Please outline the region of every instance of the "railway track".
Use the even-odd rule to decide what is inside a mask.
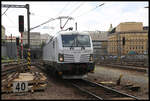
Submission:
[[[98,100],[138,100],[140,99],[136,97],[125,93],[123,93],[109,87],[96,83],[89,81],[85,79],[74,79],[72,80],[62,80],[60,81],[66,83],[70,82],[69,83],[83,92],[84,92],[91,96],[93,100],[94,99],[95,101],[95,99]],[[47,72],[47,71],[43,66],[41,61],[37,61],[39,62],[32,62],[32,66],[33,65],[37,67],[47,74],[50,75]]]
[[[12,65],[14,65],[18,64],[18,61],[18,60],[13,60],[15,61],[3,62],[1,63],[6,66]],[[24,59],[21,59],[19,62],[21,64],[28,62]]]
[[[23,71],[24,67],[28,65],[26,64],[20,64],[16,65],[7,67],[7,69],[4,69],[0,72],[3,72],[1,74],[2,78],[10,74],[15,72],[19,72]]]
[[[93,99],[100,100],[140,100],[137,97],[123,93],[108,87],[103,85],[92,82],[85,79],[75,79],[71,80],[64,80],[64,82],[71,83],[71,86],[72,84],[74,88],[75,87],[79,89],[81,91],[90,95]],[[35,65],[39,68],[45,72],[47,71],[43,68],[42,69],[42,65],[38,63],[39,64],[34,63],[34,65]]]
[[[28,65],[27,64],[26,61],[19,62],[21,63],[19,64],[15,62],[17,61],[13,62],[12,62],[8,64],[2,64],[1,75],[2,79],[4,79],[8,76],[6,75],[9,75],[16,72],[21,72],[19,71],[23,70],[24,67]]]
[[[136,61],[136,62],[120,61],[121,62],[111,61],[112,62],[108,61],[107,62],[105,61],[102,62],[101,60],[100,64],[104,64],[108,65],[106,64],[110,65],[113,64],[111,65],[116,65],[127,66],[131,66],[139,68],[147,68],[148,66],[149,65],[145,62]]]
[[[78,80],[80,79],[76,80],[71,80],[72,85],[77,88],[83,92],[84,92],[90,95],[91,97],[92,95],[95,99],[102,100],[137,100],[139,99],[134,96],[119,92],[119,91],[113,89],[100,84],[94,83],[90,81],[83,79]]]
[[[119,65],[113,64],[105,64],[105,66],[113,67],[118,68],[126,69],[135,70],[141,72],[147,72],[147,68],[138,67],[130,66]]]

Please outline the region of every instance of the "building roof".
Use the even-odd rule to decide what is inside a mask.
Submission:
[[[109,30],[109,34],[115,33],[116,31],[116,27],[114,28],[110,31]]]

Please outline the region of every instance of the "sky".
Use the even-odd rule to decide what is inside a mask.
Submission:
[[[143,8],[145,7],[149,6],[149,5],[148,1],[137,1],[127,2],[119,1],[121,2],[115,1],[110,2],[96,1],[91,2],[87,1],[78,2],[68,1],[59,1],[55,2],[49,1],[43,1],[45,2],[39,1],[26,2],[24,1],[20,2],[16,1],[2,1],[1,4],[23,5],[29,4],[30,6],[30,27],[32,28],[43,23],[44,22],[52,18],[57,18],[61,16],[69,16],[73,18],[73,19],[68,21],[64,29],[66,29],[69,27],[73,27],[75,31],[75,24],[77,21],[78,28],[76,28],[80,31],[108,31],[111,23],[113,27],[115,27],[122,22],[142,22],[144,27],[145,26],[150,26],[148,25],[149,19],[148,12],[149,8]],[[19,15],[24,15],[24,26],[27,31],[27,9],[23,8],[10,8],[6,11],[6,10],[8,8],[4,8],[3,9],[1,5],[1,23],[6,29],[6,35],[9,36],[12,34],[14,36],[20,36],[20,34],[18,28],[18,20]],[[39,32],[42,34],[47,33],[51,35],[53,35],[60,30],[60,20],[56,19],[40,27],[34,29],[30,31],[33,32]],[[62,25],[64,25],[67,19],[63,19],[62,21]],[[100,6],[99,5],[103,4],[104,2],[104,5]],[[3,14],[5,12],[7,13]]]

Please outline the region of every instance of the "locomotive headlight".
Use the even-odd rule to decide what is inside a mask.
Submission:
[[[58,58],[59,61],[62,62],[64,61],[64,55],[59,53]]]
[[[89,61],[93,61],[93,54],[90,54],[90,56]]]

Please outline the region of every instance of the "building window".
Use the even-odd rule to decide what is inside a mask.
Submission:
[[[140,47],[143,49],[143,46]]]

